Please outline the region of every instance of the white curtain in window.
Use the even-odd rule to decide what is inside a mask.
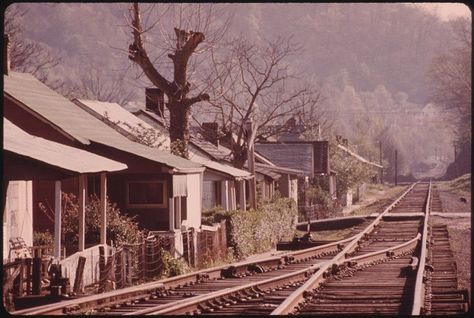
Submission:
[[[187,195],[187,176],[185,175],[173,175],[173,197],[176,197],[181,196],[186,197]]]

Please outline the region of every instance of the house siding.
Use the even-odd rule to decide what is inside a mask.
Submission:
[[[8,187],[5,205],[3,225],[3,259],[6,260],[9,256],[9,238],[22,237],[28,247],[33,245],[33,234],[31,230],[33,221],[33,206],[32,181],[10,181]]]

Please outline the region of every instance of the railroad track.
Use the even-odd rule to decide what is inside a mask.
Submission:
[[[429,220],[430,183],[418,183],[411,186],[360,233],[350,238],[337,242],[304,250],[288,252],[256,262],[248,262],[214,268],[107,293],[21,311],[13,313],[22,315],[75,314],[124,315],[167,314],[277,314],[300,313],[310,314],[353,313],[376,313],[415,314],[420,313],[425,297],[423,281]]]
[[[212,291],[231,288],[244,285],[248,282],[262,281],[301,270],[313,265],[329,260],[355,237],[351,237],[340,241],[299,251],[294,251],[256,261],[243,262],[231,265],[221,266],[166,279],[96,295],[88,296],[33,308],[16,311],[12,314],[25,315],[79,314],[120,314],[133,313],[144,308],[159,306],[167,306],[205,295]]]

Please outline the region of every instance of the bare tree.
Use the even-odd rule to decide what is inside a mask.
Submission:
[[[189,139],[189,116],[192,104],[209,100],[209,95],[201,90],[191,95],[190,93],[193,88],[197,90],[190,82],[190,78],[194,71],[198,60],[191,61],[191,57],[201,52],[208,47],[204,45],[205,33],[210,32],[212,36],[207,42],[211,44],[224,34],[229,21],[225,22],[223,27],[214,32],[210,31],[212,24],[212,6],[181,4],[168,5],[166,9],[161,7],[163,14],[147,27],[145,22],[150,19],[152,11],[157,8],[153,5],[143,12],[146,18],[142,19],[139,3],[132,3],[130,7],[129,25],[132,30],[133,37],[132,42],[129,46],[129,59],[141,68],[143,73],[152,84],[163,92],[167,98],[166,106],[169,111],[170,128],[171,152],[182,157],[188,157],[187,147]],[[157,55],[155,59],[151,58],[145,46],[145,39],[144,34],[157,26],[160,31],[162,40],[156,40],[149,44],[154,46]],[[159,23],[161,18],[171,16],[176,17],[173,35],[165,32],[163,25]],[[165,55],[171,60],[171,72],[166,60]],[[172,73],[173,81],[166,78],[166,73]]]
[[[22,20],[27,13],[27,9],[15,4],[6,7],[4,21],[4,33],[10,35],[10,66],[12,70],[26,73],[30,73],[49,86],[54,89],[58,89],[64,85],[60,80],[53,81],[48,78],[48,70],[59,64],[61,60],[60,58],[52,55],[45,47],[38,43],[26,40],[23,33]]]
[[[472,113],[471,52],[471,23],[466,19],[460,19],[453,22],[453,29],[457,45],[446,53],[435,58],[432,63],[429,72],[433,90],[432,98],[434,102],[443,107],[452,111],[454,115],[451,119],[456,128],[455,129],[459,140],[470,140],[471,136]]]
[[[248,144],[258,139],[265,139],[292,130],[296,121],[304,125],[306,129],[314,128],[319,124],[324,124],[321,111],[318,107],[321,98],[319,90],[312,88],[308,85],[301,87],[295,87],[294,82],[297,78],[290,70],[287,60],[301,49],[289,39],[279,38],[273,41],[269,41],[262,45],[257,45],[242,38],[238,38],[229,43],[230,49],[228,53],[218,58],[217,54],[212,55],[213,60],[212,73],[208,75],[211,95],[210,103],[213,108],[204,110],[213,116],[216,121],[220,122],[222,131],[230,145],[233,156],[233,165],[239,168],[243,167],[247,157]],[[254,123],[254,131],[253,136],[246,136],[245,124],[251,118]]]
[[[64,92],[67,97],[71,99],[75,98],[92,99],[107,102],[115,102],[122,106],[123,106],[136,99],[136,92],[128,87],[123,76],[117,75],[111,79],[109,78],[104,78],[101,72],[93,69],[81,78],[79,84],[69,88],[69,92]]]

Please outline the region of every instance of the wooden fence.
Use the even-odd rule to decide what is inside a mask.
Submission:
[[[174,236],[166,235],[152,235],[139,244],[126,244],[107,252],[104,246],[99,246],[99,277],[96,292],[101,293],[108,290],[122,288],[146,281],[157,279],[162,276],[164,267],[162,250],[168,251],[175,255]],[[43,257],[17,259],[3,266],[3,291],[5,307],[11,306],[12,297],[20,297],[26,295],[39,295],[41,291],[41,280],[48,277],[48,266],[51,260]],[[200,232],[193,229],[182,231],[183,247],[183,253],[180,257],[193,267],[202,266],[218,259],[226,257],[227,251],[226,225],[224,221],[213,226],[203,226]],[[86,258],[82,256],[77,258],[77,267],[74,278],[73,292],[79,293],[84,290],[83,277]],[[36,248],[35,256],[44,255],[42,249]]]
[[[202,266],[211,261],[225,258],[227,254],[227,242],[226,225],[226,221],[222,220],[220,223],[215,225],[211,227],[204,227],[203,225],[201,232],[198,233],[197,240],[197,266]]]

